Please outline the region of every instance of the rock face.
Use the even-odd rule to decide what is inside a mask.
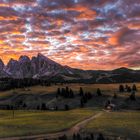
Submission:
[[[5,66],[2,60],[0,58],[0,78],[4,78],[9,76],[5,71]]]
[[[4,69],[4,64],[2,60],[0,58],[0,71]]]
[[[38,54],[37,57],[32,57],[30,61],[30,58],[27,56],[21,56],[18,61],[16,60],[10,59],[10,60],[5,68],[5,72],[10,76],[14,78],[37,78],[45,76],[52,77],[61,73],[67,73],[68,70],[63,66],[48,58],[41,54]],[[0,64],[3,70],[2,64]]]
[[[36,78],[40,79],[57,80],[57,81],[62,80],[76,82],[98,83],[106,83],[125,82],[140,82],[140,71],[136,70],[129,69],[125,68],[121,68],[110,71],[104,71],[92,70],[84,71],[86,70],[75,69],[67,66],[63,66],[61,65],[41,54],[39,54],[35,57],[32,57],[31,59],[27,56],[21,56],[19,59],[19,60],[10,59],[10,60],[6,66],[4,64],[2,60],[0,58],[0,78],[4,78],[6,77],[22,79],[23,78]]]
[[[6,71],[10,76],[15,77],[15,78],[20,76],[20,67],[19,62],[13,59],[10,59],[10,60],[7,65],[5,71],[6,69]]]
[[[46,57],[41,54],[37,54],[39,55],[37,57],[33,57],[31,60],[31,67],[35,76],[40,76],[53,74],[58,73],[58,71],[63,69],[63,66],[57,63]]]
[[[20,57],[18,63],[19,61],[20,71],[20,75],[22,78],[26,78],[34,76],[33,75],[32,71],[30,58],[26,56],[22,56]]]

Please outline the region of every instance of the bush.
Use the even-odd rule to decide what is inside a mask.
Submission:
[[[69,109],[69,105],[66,104],[65,106],[65,110],[68,111]]]
[[[129,100],[135,101],[136,100],[135,96],[135,92],[132,92],[132,93],[129,98],[131,99]]]

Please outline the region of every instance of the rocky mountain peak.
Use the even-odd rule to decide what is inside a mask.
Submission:
[[[11,58],[8,63],[7,66],[15,64],[19,63],[18,62],[18,61],[12,58]]]
[[[54,61],[40,53],[38,53],[37,58],[37,59],[46,61],[50,62],[54,62]],[[55,61],[55,63],[56,63],[56,62]]]
[[[48,58],[41,53],[38,53],[37,57],[39,58],[43,58],[45,59]]]
[[[20,56],[19,61],[20,62],[30,62],[30,58],[28,56],[24,55],[22,56]]]

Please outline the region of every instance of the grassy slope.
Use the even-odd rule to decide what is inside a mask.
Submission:
[[[38,134],[52,132],[59,131],[70,127],[81,120],[90,116],[97,112],[95,112],[91,110],[86,109],[74,109],[76,110],[66,111],[61,111],[53,112],[49,111],[43,112],[19,111],[15,111],[15,118],[12,118],[12,111],[0,111],[0,137],[17,136],[24,135]]]
[[[0,137],[7,136],[23,135],[36,134],[44,133],[49,132],[61,130],[69,127],[85,117],[92,114],[92,111],[88,110],[71,110],[73,111],[63,112],[28,112],[18,111],[17,110],[15,119],[12,119],[12,112],[10,111],[0,111]],[[87,127],[88,130],[93,130],[93,131],[97,130],[102,131],[106,133],[109,133],[129,136],[134,137],[132,136],[140,137],[139,132],[140,134],[140,124],[139,117],[140,119],[140,114],[139,112],[135,112],[129,111],[131,112],[115,112],[111,114],[106,114],[95,121],[92,121]],[[60,87],[64,87],[68,86],[72,88],[75,92],[79,92],[79,87],[83,87],[84,91],[89,91],[93,93],[95,92],[98,87],[100,87],[104,94],[108,94],[113,95],[112,93],[117,92],[118,90],[119,84],[97,84],[99,85],[93,84],[70,84],[66,85],[60,85],[48,87],[35,86],[30,88],[32,90],[28,91],[25,91],[22,89],[11,90],[3,92],[0,92],[0,99],[9,97],[10,96],[15,94],[15,95],[20,93],[33,94],[47,94],[56,92],[57,88]],[[140,83],[136,83],[137,87],[139,90],[139,92],[135,95],[140,97],[140,87]],[[128,96],[128,94],[124,93],[126,94],[119,94],[119,96]],[[129,84],[127,85],[131,85],[133,84]]]
[[[114,112],[106,113],[95,120],[94,120],[87,125],[85,129],[87,131],[100,132],[111,135],[118,135],[125,136],[131,138],[135,140],[139,140],[140,136],[140,112],[136,111],[132,111],[128,112]]]
[[[88,91],[92,93],[96,92],[97,88],[100,88],[103,92],[107,94],[111,94],[115,92],[119,92],[118,91],[119,84],[68,84],[64,85],[53,85],[49,87],[35,86],[28,88],[31,90],[29,91],[25,91],[22,89],[9,90],[9,91],[0,92],[0,99],[6,97],[16,94],[22,93],[31,94],[43,94],[56,93],[58,87],[63,88],[61,87],[65,87],[67,86],[71,88],[76,92],[78,92],[80,87],[82,87],[84,91],[85,91],[89,92]],[[137,87],[139,90],[140,92],[140,83],[136,83]],[[127,84],[132,86],[134,84]]]

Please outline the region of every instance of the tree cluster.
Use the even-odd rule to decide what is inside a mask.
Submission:
[[[0,91],[3,91],[11,89],[20,88],[24,88],[36,85],[47,86],[51,86],[51,83],[49,81],[45,80],[36,79],[30,78],[17,79],[9,78],[3,78],[1,79],[0,80]]]
[[[58,87],[56,97],[61,96],[65,98],[74,98],[74,93],[72,89],[68,87],[64,88],[61,89],[59,88]]]
[[[135,84],[132,85],[132,87],[127,85],[125,85],[125,86],[121,84],[119,87],[119,92],[128,92],[137,91],[137,88]]]
[[[84,107],[84,104],[88,102],[88,99],[89,101],[92,97],[92,94],[89,92],[85,92],[85,94],[82,88],[83,87],[80,87],[79,94],[81,96],[80,103],[80,107]]]

